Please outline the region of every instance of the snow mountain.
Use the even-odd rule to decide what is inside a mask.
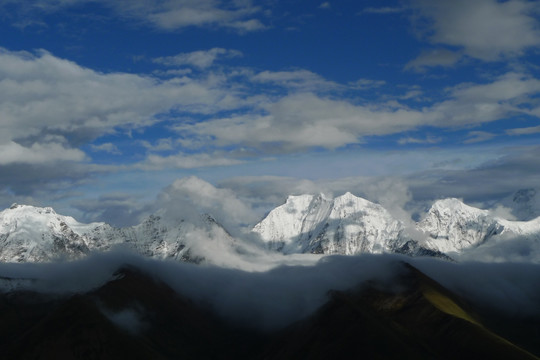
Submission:
[[[195,222],[188,222],[183,220],[169,221],[160,216],[152,215],[138,225],[125,228],[117,228],[104,223],[81,224],[71,217],[59,215],[51,208],[41,208],[32,206],[15,204],[0,213],[0,262],[46,262],[59,259],[76,259],[81,258],[95,251],[106,251],[115,248],[123,248],[148,257],[194,262],[198,263],[215,254],[205,251],[205,247],[212,247],[223,252],[233,250],[236,241],[210,215],[202,215]]]
[[[396,219],[384,208],[380,205],[355,196],[349,192],[334,199],[327,198],[323,195],[311,195],[289,196],[286,203],[271,211],[266,218],[254,227],[253,231],[259,234],[269,248],[289,254],[294,253],[343,254],[348,255],[363,253],[401,253],[411,255],[443,255],[422,246],[407,234],[405,225],[401,221]]]
[[[355,196],[349,192],[333,199],[320,195],[311,195],[289,196],[286,202],[273,210],[259,223],[253,229],[266,244],[268,248],[288,254],[295,253],[351,254],[368,253],[398,253],[410,255],[423,255],[443,257],[478,247],[492,239],[511,239],[521,235],[540,247],[540,218],[528,221],[510,221],[493,216],[488,210],[483,210],[466,205],[460,200],[453,198],[436,201],[425,215],[422,220],[411,226],[394,217],[380,205]]]
[[[147,257],[197,263],[204,262],[231,267],[261,265],[261,261],[285,261],[281,254],[334,254],[351,255],[363,253],[395,253],[413,256],[432,256],[450,259],[462,253],[477,255],[470,249],[488,249],[491,254],[514,251],[514,259],[527,257],[540,262],[540,217],[527,221],[512,221],[493,216],[491,212],[469,206],[457,199],[437,200],[418,223],[406,222],[396,218],[382,206],[348,193],[335,198],[318,195],[289,196],[285,203],[272,211],[251,230],[262,242],[234,238],[211,216],[206,214],[191,216],[189,220],[176,218],[162,211],[150,216],[136,226],[119,228],[103,223],[83,224],[68,216],[59,215],[50,207],[43,208],[15,204],[0,213],[0,262],[47,262],[59,259],[79,259],[91,253],[121,248]],[[519,238],[519,243],[511,243]]]
[[[0,262],[42,262],[60,258],[79,258],[90,252],[92,245],[85,233],[89,232],[96,228],[105,225],[100,223],[88,224],[81,224],[71,217],[59,215],[50,207],[42,208],[24,205],[13,204],[10,208],[0,212]]]
[[[431,249],[435,249],[444,253],[457,252],[476,246],[486,241],[490,238],[503,232],[504,228],[501,220],[490,215],[489,211],[476,208],[467,205],[455,198],[436,201],[432,206],[424,219],[417,224],[417,228],[424,233],[428,235],[426,239],[426,246]]]

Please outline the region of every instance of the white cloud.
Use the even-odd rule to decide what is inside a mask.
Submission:
[[[481,131],[470,131],[467,135],[468,138],[463,143],[468,144],[482,142],[487,141],[497,136],[494,134],[489,132]]]
[[[135,165],[135,167],[145,170],[180,169],[189,169],[216,166],[224,166],[237,165],[244,162],[241,160],[228,158],[218,153],[196,153],[194,154],[178,153],[170,156],[162,156],[153,154],[148,156],[143,162]]]
[[[81,219],[77,219],[86,223],[93,222],[105,222],[115,226],[131,226],[136,225],[143,221],[143,218],[149,215],[150,205],[142,203],[140,198],[126,193],[109,193],[100,196],[96,199],[79,199],[72,204],[73,207],[82,213]]]
[[[526,75],[512,72],[503,75],[486,84],[461,84],[449,90],[450,99],[432,106],[431,111],[438,114],[440,127],[456,127],[484,123],[502,119],[507,116],[519,113],[531,114],[530,108],[539,108],[533,97],[540,91],[540,80]]]
[[[228,230],[236,233],[240,227],[246,224],[252,225],[258,220],[250,206],[240,200],[232,190],[223,188],[218,188],[207,182],[197,177],[189,177],[179,179],[162,191],[156,202],[156,209],[161,209],[165,211],[165,215],[175,219],[191,219],[196,222],[197,214],[208,214],[213,217]]]
[[[223,146],[231,144],[240,144],[276,153],[301,150],[312,147],[319,147],[334,149],[352,143],[359,143],[362,136],[373,135],[382,135],[398,132],[421,124],[424,117],[419,112],[402,108],[395,109],[389,108],[382,108],[372,109],[367,107],[354,105],[344,100],[336,100],[320,97],[310,93],[301,93],[283,97],[276,102],[262,105],[269,114],[265,115],[248,115],[218,119],[192,125],[182,125],[175,127],[180,133],[191,132],[194,136],[213,137],[217,146]]]
[[[229,50],[222,48],[213,48],[209,50],[204,50],[187,53],[181,53],[174,56],[162,57],[154,59],[154,62],[168,66],[193,66],[201,69],[205,69],[212,66],[218,57],[229,58],[242,56],[241,52],[234,50]]]
[[[324,2],[320,4],[319,7],[319,8],[323,9],[327,9],[331,7],[330,3],[328,2]]]
[[[386,84],[386,81],[382,80],[363,79],[359,79],[348,84],[351,88],[359,90],[366,90],[380,87]]]
[[[50,164],[62,161],[77,162],[82,161],[86,159],[85,153],[77,149],[65,149],[62,145],[53,143],[40,144],[36,143],[29,147],[25,147],[12,141],[0,144],[0,165],[15,164]]]
[[[165,139],[160,139],[152,145],[149,141],[142,140],[144,141],[141,141],[141,145],[151,152],[167,151],[175,149],[174,148],[174,146],[172,138],[163,138]]]
[[[532,127],[518,128],[510,129],[506,130],[506,134],[511,135],[524,135],[535,134],[540,133],[540,126],[536,126]]]
[[[222,81],[217,78],[193,79],[185,78],[160,81],[154,78],[123,73],[99,73],[42,51],[36,55],[0,50],[0,116],[2,120],[0,136],[0,145],[10,149],[11,157],[4,157],[3,163],[17,160],[14,154],[29,154],[34,146],[53,151],[52,143],[65,148],[65,153],[57,152],[59,158],[82,159],[80,151],[72,149],[119,128],[137,129],[151,125],[159,121],[155,115],[173,110],[208,113],[237,106],[237,100],[230,89],[225,89]]]
[[[291,90],[310,91],[315,91],[319,90],[324,91],[340,88],[339,84],[327,80],[319,75],[307,70],[299,69],[300,70],[286,71],[262,71],[250,77],[250,80],[254,82],[270,83],[284,87]]]
[[[264,29],[265,25],[255,16],[263,9],[254,5],[248,0],[229,2],[218,0],[168,0],[158,1],[136,0],[118,0],[114,1],[100,0],[39,0],[31,2],[24,2],[8,0],[1,0],[0,5],[9,5],[20,13],[20,18],[27,20],[30,16],[39,18],[43,13],[53,13],[69,7],[73,7],[85,3],[99,3],[115,11],[117,16],[138,20],[164,30],[174,30],[190,26],[203,27],[222,27],[231,28],[241,32],[254,31]]]
[[[390,14],[403,12],[404,9],[400,7],[369,7],[365,8],[362,12],[364,13],[377,14]]]
[[[117,148],[117,146],[112,143],[102,143],[104,144],[96,145],[91,145],[92,152],[93,151],[99,152],[100,151],[105,152],[116,155],[120,155],[121,151]]]
[[[449,67],[454,65],[461,59],[462,55],[453,51],[448,50],[444,49],[434,49],[432,50],[424,51],[415,59],[406,64],[405,67],[406,70],[412,70],[420,72],[425,71],[427,67],[441,66],[445,67]]]
[[[293,92],[273,100],[266,94],[259,95],[254,101],[252,110],[244,114],[229,117],[215,118],[195,124],[182,124],[173,127],[181,136],[194,139],[201,139],[200,144],[210,144],[220,147],[237,145],[270,153],[281,153],[303,151],[312,148],[336,149],[346,145],[362,143],[364,137],[394,134],[415,129],[422,126],[430,126],[444,128],[461,128],[499,120],[519,113],[532,114],[540,109],[536,103],[535,96],[540,90],[540,81],[528,75],[516,73],[508,73],[483,84],[465,83],[446,90],[447,99],[419,109],[411,108],[396,101],[392,101],[385,103],[375,102],[359,105],[343,98],[320,95],[308,90]],[[281,83],[293,89],[310,83],[304,80],[312,75],[308,72],[265,72],[254,75],[253,80]],[[419,96],[418,89],[409,96]],[[425,138],[428,142],[436,139]]]
[[[425,138],[406,137],[398,139],[398,144],[402,145],[409,144],[435,144],[442,141],[442,138],[438,137],[430,136],[428,136]]]
[[[522,55],[526,50],[540,45],[540,36],[539,23],[535,17],[535,13],[540,8],[536,2],[521,0],[502,1],[492,0],[455,0],[451,1],[441,0],[413,0],[412,5],[421,15],[429,20],[429,24],[424,31],[424,36],[434,44],[444,44],[462,48],[467,56],[487,61],[498,60],[503,57]]]

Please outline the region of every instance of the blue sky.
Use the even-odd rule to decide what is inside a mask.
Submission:
[[[173,191],[193,199],[210,185],[217,197],[242,199],[257,217],[292,193],[324,191],[337,194],[346,190],[379,202],[420,202],[453,195],[477,204],[492,204],[523,188],[539,187],[540,171],[540,1],[502,0],[321,1],[117,0],[44,0],[26,1],[0,0],[0,206],[8,206],[13,202],[52,206],[79,219],[127,224],[160,207],[160,199]]]

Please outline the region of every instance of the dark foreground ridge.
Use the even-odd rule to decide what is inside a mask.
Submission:
[[[518,325],[511,320],[473,307],[412,266],[404,263],[396,286],[389,287],[376,283],[363,284],[356,289],[330,292],[326,304],[308,317],[276,332],[268,333],[244,328],[223,321],[206,306],[183,297],[159,280],[146,275],[135,267],[122,267],[108,283],[90,292],[59,296],[46,295],[27,291],[12,291],[0,295],[0,346],[3,358],[10,359],[282,359],[347,359],[354,358],[379,359],[536,359],[540,351],[537,342],[540,326],[538,319]]]

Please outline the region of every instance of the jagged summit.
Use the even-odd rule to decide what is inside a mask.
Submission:
[[[322,196],[305,195],[290,197],[285,204],[278,207],[269,213],[253,230],[268,244],[269,248],[287,253],[305,252],[331,254],[353,254],[365,252],[379,253],[389,251],[391,247],[401,245],[403,224],[394,218],[381,206],[347,192],[333,199]]]
[[[37,207],[29,205],[14,204],[9,208],[0,213],[0,261],[11,262],[34,262],[49,261],[55,258],[79,258],[89,251],[88,241],[84,237],[84,233],[101,224],[85,224],[79,223],[72,217],[59,215],[50,207]]]
[[[0,213],[0,262],[46,262],[58,259],[77,259],[85,256],[94,251],[106,251],[119,246],[123,247],[145,256],[162,259],[170,259],[195,262],[201,262],[207,257],[216,256],[218,249],[223,253],[230,250],[234,243],[231,236],[208,214],[200,215],[200,221],[190,222],[180,220],[174,223],[164,220],[159,216],[150,216],[139,225],[125,228],[116,228],[104,223],[81,223],[68,216],[59,215],[51,208],[15,204]],[[207,242],[214,242],[215,253],[205,253],[204,248],[208,247]]]
[[[453,198],[435,201],[422,220],[416,223],[406,223],[396,218],[382,206],[348,192],[334,198],[319,194],[291,195],[284,203],[273,210],[251,230],[263,241],[264,249],[260,247],[258,242],[245,239],[236,239],[209,214],[194,214],[185,219],[178,219],[176,214],[167,215],[165,210],[150,216],[138,225],[124,228],[116,228],[104,223],[83,224],[70,217],[57,214],[52,208],[15,204],[0,213],[0,262],[44,262],[60,258],[77,259],[95,251],[106,251],[119,246],[151,258],[233,265],[246,262],[242,256],[246,251],[257,256],[268,256],[267,250],[288,254],[335,254],[350,255],[362,253],[397,253],[415,256],[436,256],[446,258],[493,241],[500,243],[517,237],[532,244],[530,249],[534,254],[540,243],[540,218],[527,221],[511,221],[493,216],[491,212],[466,205],[461,200]]]
[[[56,215],[56,213],[52,207],[39,207],[31,205],[27,205],[15,203],[13,203],[9,208],[3,211],[2,212],[2,213],[6,212],[7,213],[20,213],[18,214],[25,212],[41,214],[51,214]]]
[[[506,237],[525,236],[540,239],[540,218],[526,222],[510,221],[493,216],[490,212],[467,205],[462,200],[455,198],[436,200],[421,221],[415,224],[413,228],[396,219],[383,206],[348,193],[332,199],[310,195],[290,196],[286,203],[274,209],[253,229],[271,249],[287,253],[304,253],[345,254],[394,252],[415,255],[441,256],[443,254],[459,253],[468,249],[477,247],[495,237],[502,235]]]
[[[424,219],[418,224],[418,228],[428,235],[427,241],[428,247],[445,253],[452,252],[458,252],[464,249],[479,245],[490,237],[495,235],[501,233],[504,228],[497,219],[491,216],[489,211],[476,208],[464,204],[460,199],[453,198],[436,201],[430,209]]]

